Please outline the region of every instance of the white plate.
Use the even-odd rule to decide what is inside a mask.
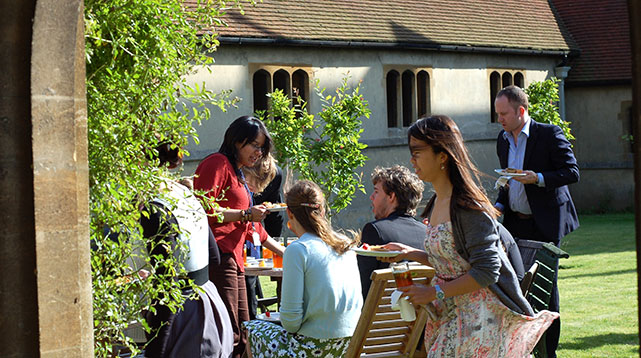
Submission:
[[[287,206],[276,206],[274,207],[266,209],[271,213],[272,212],[278,212],[285,211],[287,208]]]
[[[261,313],[256,315],[256,318],[262,320],[273,322],[280,322],[280,313],[278,312],[270,312],[270,317],[267,317],[265,313]]]
[[[273,265],[267,265],[262,267],[257,265],[247,265],[246,264],[245,269],[262,270],[266,270],[274,268],[273,267]]]
[[[506,169],[495,169],[495,172],[502,176],[514,176],[512,177],[519,176],[524,176],[527,174],[525,173],[510,173],[506,171],[504,170]]]
[[[402,252],[398,251],[382,251],[366,250],[359,248],[355,248],[353,249],[357,254],[365,256],[382,257],[391,257],[399,255]]]

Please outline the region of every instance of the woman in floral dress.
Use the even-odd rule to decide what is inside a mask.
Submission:
[[[412,164],[419,178],[432,184],[435,192],[422,215],[428,228],[424,251],[396,243],[387,244],[386,249],[402,251],[397,257],[381,259],[387,261],[414,260],[434,267],[436,271],[432,286],[414,285],[400,289],[413,305],[432,304],[438,318],[427,322],[425,343],[429,357],[527,357],[551,322],[559,316],[556,312],[542,311],[535,315],[521,292],[516,275],[499,241],[496,218],[499,214],[488,199],[479,183],[479,172],[471,161],[459,130],[455,123],[447,116],[433,116],[418,120],[407,132]]]
[[[280,313],[282,327],[269,322],[256,320],[246,322],[251,353],[254,358],[272,357],[301,358],[321,357],[326,358],[343,357],[360,316],[362,305],[360,278],[355,253],[349,249],[358,242],[333,231],[325,216],[325,201],[321,190],[317,185],[309,181],[298,181],[286,194],[288,226],[300,238],[288,246],[283,259],[283,277]]]

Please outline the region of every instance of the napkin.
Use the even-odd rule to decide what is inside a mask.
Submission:
[[[512,178],[509,176],[500,176],[495,183],[494,189],[498,189],[507,185],[508,181]]]
[[[405,321],[415,321],[416,317],[415,311],[413,305],[409,302],[407,297],[400,298],[402,294],[402,291],[395,290],[391,295],[391,308],[394,310],[400,310],[401,318]]]

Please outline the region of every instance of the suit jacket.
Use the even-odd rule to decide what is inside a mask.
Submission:
[[[385,218],[374,221],[366,224],[362,230],[361,241],[370,245],[383,245],[392,242],[399,242],[411,246],[415,248],[424,250],[424,241],[426,237],[426,226],[409,215],[396,212]],[[389,267],[389,264],[378,260],[374,257],[368,257],[359,255],[357,258],[361,279],[363,298],[365,299],[371,285],[371,273],[375,270]]]
[[[531,170],[537,173],[542,173],[545,183],[545,187],[540,187],[535,184],[528,184],[524,186],[535,224],[545,237],[540,241],[548,241],[558,244],[561,238],[576,229],[579,225],[577,214],[567,185],[579,181],[579,169],[569,142],[565,137],[561,129],[555,125],[538,123],[531,119],[530,130],[525,151],[523,166],[523,170]],[[502,136],[505,131],[501,131],[497,140],[497,154],[499,158],[501,168],[506,168],[508,163],[509,141]],[[506,220],[516,215],[509,207],[508,188],[504,187],[499,192],[497,202],[503,205]]]

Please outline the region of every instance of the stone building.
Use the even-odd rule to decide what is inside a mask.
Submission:
[[[592,211],[615,210],[631,210],[634,205],[633,150],[631,138],[632,130],[632,58],[627,4],[625,0],[600,1],[596,0],[553,0],[554,5],[565,25],[580,48],[580,55],[568,61],[568,74],[565,82],[566,120],[570,121],[576,139],[574,146],[581,172],[581,181],[572,186],[574,200],[579,209]]]
[[[409,164],[406,129],[418,117],[425,114],[447,114],[457,122],[480,169],[488,174],[485,185],[490,189],[496,177],[493,171],[498,165],[495,149],[495,141],[500,130],[493,109],[493,99],[498,90],[508,84],[523,86],[561,74],[568,58],[578,53],[578,47],[547,1],[537,0],[524,2],[452,1],[410,1],[394,2],[372,1],[281,1],[267,0],[245,10],[245,16],[233,11],[226,19],[229,28],[219,28],[221,44],[210,72],[204,69],[190,79],[196,83],[204,83],[215,91],[231,89],[234,95],[242,99],[237,108],[225,113],[213,110],[213,119],[198,129],[202,144],[191,147],[192,155],[185,169],[191,174],[200,159],[219,148],[225,128],[233,119],[267,107],[264,94],[278,88],[290,93],[298,93],[309,102],[310,113],[317,113],[321,106],[313,91],[315,82],[328,89],[336,88],[347,72],[353,85],[362,80],[361,93],[369,103],[373,114],[364,123],[363,142],[369,146],[364,153],[370,158],[363,170],[366,188],[370,192],[369,172],[377,165]],[[358,228],[372,218],[368,195],[358,193],[351,206],[335,219],[336,226]]]

